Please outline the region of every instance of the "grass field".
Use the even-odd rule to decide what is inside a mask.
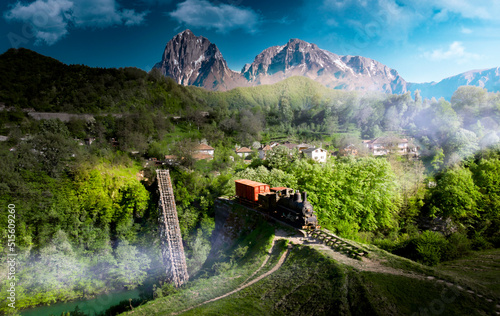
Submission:
[[[438,315],[494,315],[496,300],[486,300],[491,295],[478,296],[478,283],[485,282],[485,293],[498,290],[498,284],[494,284],[495,274],[494,270],[498,268],[498,251],[486,251],[468,259],[464,259],[432,269],[395,256],[375,252],[374,256],[382,258],[387,265],[403,271],[408,275],[398,275],[365,271],[340,263],[310,246],[302,245],[294,245],[284,263],[277,271],[263,279],[225,298],[196,307],[181,313],[183,315]],[[273,236],[271,225],[266,223],[250,234],[239,238],[237,243],[231,246],[219,259],[228,264],[227,258],[233,258],[232,263],[218,273],[210,275],[208,268],[202,276],[191,281],[178,293],[152,301],[135,309],[132,315],[168,315],[177,313],[238,288],[254,271],[258,270],[267,255]],[[253,278],[257,277],[274,267],[285,248],[286,241],[277,242],[269,259]],[[484,268],[473,277],[459,267],[461,266]],[[469,265],[469,261],[479,258],[486,259],[475,265]],[[450,284],[456,279],[461,284],[462,289]],[[242,255],[241,247],[248,247],[247,251]],[[449,276],[446,282],[437,280]],[[476,289],[473,294],[466,289]],[[218,263],[215,259],[210,265]]]
[[[438,270],[453,276],[457,279],[467,283],[474,284],[483,291],[490,292],[500,300],[500,249],[494,249],[490,250],[480,251],[475,252],[468,256],[457,260],[442,263],[437,268]]]

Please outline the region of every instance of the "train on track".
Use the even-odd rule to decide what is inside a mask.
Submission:
[[[305,191],[301,193],[297,190],[295,193],[293,189],[282,187],[275,187],[271,188],[270,185],[245,179],[235,180],[236,193],[236,197],[241,204],[248,205],[262,212],[287,223],[290,225],[300,229],[315,230],[320,228],[317,218],[312,205],[307,199],[307,194]]]

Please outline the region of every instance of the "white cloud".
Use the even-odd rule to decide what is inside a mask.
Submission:
[[[311,2],[309,7],[305,12],[313,12],[308,16],[313,25],[325,25],[335,28],[341,28],[346,27],[356,33],[356,35],[364,45],[374,40],[385,42],[400,41],[405,41],[408,34],[421,16],[408,7],[399,5],[393,0],[374,0],[370,1],[348,0],[337,1],[335,0],[322,0],[321,6],[317,7]],[[356,46],[355,39],[351,42]]]
[[[460,15],[465,18],[494,19],[498,18],[498,13],[500,13],[500,6],[497,0],[484,0],[480,1],[462,0],[453,0],[429,1],[422,1],[426,2],[436,7],[441,8]]]
[[[473,32],[471,29],[464,27],[461,28],[461,33],[466,34],[472,34]]]
[[[214,29],[219,32],[223,33],[228,32],[234,29],[242,29],[250,33],[256,32],[260,19],[259,15],[251,9],[247,8],[224,4],[215,5],[205,0],[187,0],[178,4],[176,9],[168,15],[180,22],[195,27],[201,27],[209,29]]]
[[[460,64],[465,63],[471,60],[476,60],[480,58],[481,55],[467,52],[462,42],[456,41],[449,45],[448,50],[438,49],[434,50],[430,52],[426,52],[422,55],[426,58],[432,61],[440,61],[451,60],[455,61]]]
[[[49,45],[54,44],[63,37],[68,34],[68,29],[72,26],[79,28],[96,27],[103,28],[115,25],[126,25],[128,26],[140,24],[143,22],[147,12],[138,13],[133,10],[125,9],[120,9],[115,0],[37,0],[29,4],[23,4],[19,2],[12,6],[8,11],[4,13],[4,18],[8,21],[20,21],[30,24],[33,28],[34,34],[36,38],[36,44],[40,44],[44,42]]]
[[[497,20],[500,13],[500,2],[497,0],[483,0],[479,1],[469,0],[442,0],[438,1],[434,0],[422,0],[418,1],[410,0],[399,0],[398,2],[407,7],[411,8],[416,13],[434,14],[437,20],[445,18],[450,14],[457,14],[463,18],[470,19]],[[389,0],[394,2],[396,0]]]

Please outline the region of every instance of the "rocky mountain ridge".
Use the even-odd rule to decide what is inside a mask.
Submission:
[[[309,43],[299,39],[291,39],[284,45],[273,46],[264,50],[254,58],[253,62],[245,65],[240,72],[231,70],[216,45],[203,36],[196,36],[189,30],[185,30],[172,38],[167,44],[163,53],[161,61],[153,67],[159,69],[163,75],[173,77],[178,84],[198,86],[215,91],[224,91],[239,87],[257,86],[263,84],[273,84],[293,76],[303,76],[320,83],[327,87],[334,89],[365,91],[375,91],[396,94],[419,90],[422,97],[428,98],[432,97],[450,99],[455,90],[461,85],[471,85],[483,87],[492,92],[500,91],[500,67],[482,70],[474,70],[444,79],[440,82],[420,83],[408,83],[400,76],[398,72],[375,60],[361,56],[339,55],[320,48],[315,44]]]
[[[174,78],[179,84],[199,86],[211,90],[225,91],[237,87],[254,86],[262,84],[272,84],[293,76],[304,76],[321,83],[330,88],[348,90],[377,91],[388,93],[406,93],[406,82],[396,71],[374,60],[360,56],[340,56],[320,48],[316,45],[297,39],[291,39],[286,45],[270,47],[257,55],[251,64],[246,64],[240,73],[230,70],[218,47],[203,36],[195,36],[190,30],[184,30],[167,43],[161,61],[155,65],[164,75]]]
[[[420,90],[421,97],[428,98],[437,97],[435,98],[443,97],[448,100],[449,100],[458,87],[465,85],[478,86],[486,89],[490,92],[496,92],[500,91],[500,67],[478,70],[473,70],[446,78],[438,82],[420,83],[408,83],[408,90],[411,91]]]
[[[292,76],[304,76],[321,83],[328,87],[335,89],[354,90],[380,91],[388,93],[401,93],[406,92],[406,83],[396,71],[374,60],[360,56],[341,56],[320,48],[316,45],[297,39],[291,39],[287,44],[280,46],[274,46],[265,50],[257,56],[252,64],[248,64],[241,70],[244,76],[251,84],[271,84]]]

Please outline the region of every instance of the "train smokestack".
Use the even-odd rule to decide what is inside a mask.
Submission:
[[[303,202],[306,202],[307,200],[307,193],[305,190],[303,193]]]
[[[295,196],[294,199],[296,202],[302,202],[302,198],[299,190],[296,190]]]

